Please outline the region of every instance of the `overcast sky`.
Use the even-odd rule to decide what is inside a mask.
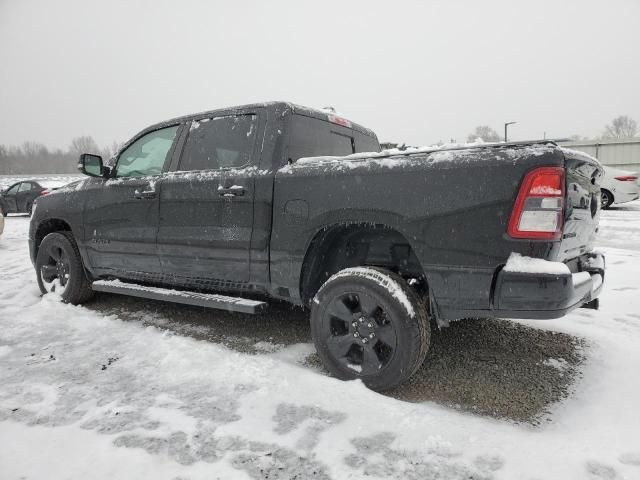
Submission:
[[[102,145],[125,140],[149,124],[182,114],[257,101],[286,100],[314,107],[332,106],[349,118],[375,130],[381,140],[428,144],[452,138],[462,141],[478,124],[487,124],[502,133],[504,121],[518,121],[509,131],[514,139],[584,135],[597,136],[614,116],[625,113],[640,121],[640,0],[574,1],[513,0],[421,1],[180,1],[0,0],[0,144],[18,144],[26,140],[37,140],[49,146],[66,148],[74,136],[91,135]]]

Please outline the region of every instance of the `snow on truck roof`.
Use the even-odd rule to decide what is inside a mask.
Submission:
[[[375,134],[372,130],[343,117],[343,116],[328,108],[318,109],[295,104],[290,102],[282,101],[265,102],[227,107],[185,115],[160,122],[144,129],[143,131],[155,129],[162,126],[195,119],[195,120],[212,116],[227,115],[237,112],[260,108],[276,108],[281,107],[286,110],[288,108],[291,112],[324,120],[329,121],[377,138]]]

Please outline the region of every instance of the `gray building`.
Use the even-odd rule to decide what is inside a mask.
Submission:
[[[562,142],[561,145],[566,147],[584,152],[598,159],[604,165],[629,171],[640,172],[640,138],[631,138],[627,139],[619,139],[573,142],[574,141]]]

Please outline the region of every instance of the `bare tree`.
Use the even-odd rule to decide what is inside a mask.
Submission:
[[[485,125],[475,127],[474,132],[468,135],[467,140],[469,142],[474,142],[478,139],[487,142],[497,142],[501,140],[501,138],[495,130]]]
[[[69,153],[75,155],[79,155],[83,153],[99,153],[100,149],[94,139],[90,136],[80,136],[72,139],[69,149]]]
[[[22,152],[26,157],[30,158],[47,155],[48,151],[45,145],[32,141],[25,141],[20,148]]]
[[[104,161],[106,162],[116,155],[119,151],[121,147],[120,143],[116,141],[114,141],[109,145],[105,146],[101,151],[102,156]]]
[[[628,116],[622,115],[613,119],[610,125],[606,125],[604,134],[604,138],[623,138],[634,137],[638,131],[638,125],[636,121]]]

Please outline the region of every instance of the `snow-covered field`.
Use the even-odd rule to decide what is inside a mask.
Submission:
[[[31,180],[53,180],[64,183],[70,183],[85,178],[84,175],[78,174],[35,174],[31,175],[0,175],[0,190],[7,188],[20,181]]]
[[[179,333],[155,320],[156,310],[151,302],[139,320],[132,320],[115,308],[106,313],[95,307],[74,307],[39,295],[26,246],[28,218],[10,216],[0,240],[0,479],[211,479],[215,478],[324,479],[386,478],[411,479],[590,479],[640,479],[640,201],[603,213],[600,242],[608,267],[600,311],[580,309],[560,320],[518,323],[536,328],[562,332],[586,339],[581,375],[568,398],[552,407],[545,423],[534,425],[467,413],[431,402],[409,403],[369,391],[359,382],[340,382],[301,362],[313,349],[307,342],[281,348],[267,338],[255,345],[256,354],[238,352],[217,341]],[[175,308],[170,323],[189,322],[180,313],[194,310]],[[562,359],[546,359],[544,363],[562,371],[566,366]],[[215,330],[216,312],[209,313]]]

